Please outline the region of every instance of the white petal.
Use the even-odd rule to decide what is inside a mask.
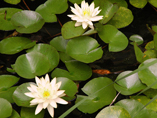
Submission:
[[[82,25],[83,29],[86,29],[88,25],[86,22],[82,22]]]
[[[62,97],[66,95],[67,94],[62,93],[64,94],[62,94],[57,97]]]
[[[59,89],[61,85],[61,81],[57,83],[55,87],[56,89],[54,90],[58,90]]]
[[[76,9],[76,10],[80,12],[80,8],[81,9],[76,3],[74,5]]]
[[[89,25],[90,28],[94,30],[94,29],[93,25]]]
[[[54,117],[54,108],[53,107],[49,105],[47,108],[49,113],[51,116],[52,117]]]
[[[98,11],[99,7],[95,8],[92,14],[92,16],[96,16],[101,10]]]
[[[34,95],[30,92],[26,93],[23,93],[27,96],[28,96],[32,98],[34,98]]]
[[[89,20],[94,21],[98,21],[102,19],[104,17],[102,16],[97,16],[93,17]]]
[[[75,27],[82,25],[82,22],[76,22],[75,25]]]
[[[94,8],[95,4],[94,6],[94,2],[92,2],[90,6],[90,12],[93,12]]]
[[[58,91],[57,91],[56,95],[57,93],[57,97],[58,96],[64,93],[66,91],[64,90],[60,90]]]
[[[77,15],[66,15],[69,17],[75,17]]]
[[[46,73],[45,78],[46,82],[50,82],[49,75],[47,74]]]
[[[55,108],[57,108],[57,105],[55,101],[53,100],[51,100],[50,105]]]
[[[30,84],[31,87],[33,91],[37,92],[37,86],[32,84]]]
[[[35,80],[38,86],[42,83],[41,82],[40,79],[36,76],[35,75]]]
[[[94,24],[90,21],[88,21],[89,26],[90,25],[92,25]]]
[[[32,92],[35,92],[31,87],[27,87],[28,90]]]
[[[34,99],[29,102],[34,105],[39,103],[38,100],[39,99]]]
[[[60,98],[56,98],[55,100],[57,103],[64,104],[68,104],[68,102]]]
[[[71,11],[75,14],[79,16],[80,16],[80,15],[79,11],[78,11],[72,7],[71,6]]]
[[[56,81],[56,77],[52,79],[51,82],[51,86],[54,87],[55,87]]]
[[[85,6],[85,1],[83,0],[81,3],[81,8],[84,8]]]
[[[43,103],[43,108],[45,109],[48,105],[49,103],[50,102],[46,101]]]
[[[41,106],[43,106],[42,103],[40,104],[38,104],[35,111],[35,115],[39,113],[41,111],[43,107]]]

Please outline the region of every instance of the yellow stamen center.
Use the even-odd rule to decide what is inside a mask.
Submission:
[[[46,98],[50,96],[50,95],[49,91],[44,91],[43,96],[44,97]]]
[[[90,13],[90,12],[86,10],[84,10],[83,13],[83,15],[88,15],[89,17]]]

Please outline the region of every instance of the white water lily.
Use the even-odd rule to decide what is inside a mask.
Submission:
[[[30,105],[37,105],[35,112],[35,115],[39,113],[42,109],[46,109],[47,108],[49,113],[53,118],[54,114],[54,108],[57,108],[57,103],[64,104],[65,104],[69,103],[61,98],[59,98],[65,96],[64,92],[66,91],[64,90],[59,90],[60,86],[61,86],[61,82],[56,83],[56,78],[54,78],[50,83],[50,80],[48,75],[47,73],[44,80],[43,76],[40,80],[38,77],[35,77],[36,85],[32,84],[29,85],[31,86],[26,88],[31,92],[29,92],[25,93],[25,95],[35,99],[30,101]]]
[[[76,15],[67,15],[72,18],[71,19],[76,21],[75,26],[79,26],[82,25],[83,29],[87,28],[88,26],[92,29],[94,29],[92,21],[98,21],[102,19],[104,17],[102,16],[97,16],[100,12],[102,10],[98,10],[99,8],[100,7],[94,8],[95,6],[93,1],[89,7],[88,3],[87,3],[83,0],[81,3],[81,9],[75,2],[74,7],[76,8],[71,7],[71,11]]]

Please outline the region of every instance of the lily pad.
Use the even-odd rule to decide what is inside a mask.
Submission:
[[[127,2],[124,0],[107,0],[113,3],[114,4],[118,4],[118,6],[125,7],[127,8],[128,6]]]
[[[110,106],[108,107],[107,107],[103,109],[97,114],[96,118],[131,118],[130,114],[122,107],[120,106]]]
[[[6,3],[13,4],[15,5],[21,2],[21,0],[4,0]]]
[[[132,10],[127,9],[129,8],[124,7],[120,7],[116,13],[113,17],[108,23],[109,24],[110,24],[116,27],[117,28],[122,28],[128,26],[133,20],[133,15],[131,11]]]
[[[112,84],[112,80],[106,77],[97,77],[99,78],[95,78],[91,80],[87,83],[85,85],[82,89],[83,92],[89,96],[84,102],[77,107],[79,110],[85,113],[93,113],[99,109],[105,106],[105,105],[109,105],[115,97],[116,96],[116,92]],[[77,103],[86,97],[88,96],[81,95],[77,95],[76,103]],[[107,85],[111,84],[110,86]]]
[[[50,63],[47,57],[45,57],[42,53],[36,52],[29,52],[31,53],[24,54],[18,57],[15,63],[14,68],[18,75],[24,78],[31,79],[35,77],[36,76],[40,76],[48,72],[50,68]]]
[[[98,42],[94,39],[90,37],[86,36],[82,36],[80,37],[74,38],[68,42],[66,49],[66,53],[73,58],[79,61],[86,63],[90,63],[95,61],[101,58],[103,53],[102,49],[100,49],[102,48],[97,46],[99,46]]]
[[[149,113],[147,109],[143,107],[145,106],[141,103],[135,100],[131,99],[124,99],[120,101],[115,104],[115,106],[120,106],[124,108],[124,109],[128,111],[131,116],[131,118],[149,118]]]
[[[0,75],[0,91],[2,91],[6,90],[12,86],[16,83],[18,82],[19,78],[12,75]],[[7,81],[6,82],[6,80],[7,80]]]
[[[35,110],[36,108],[35,107],[33,108],[22,107],[21,110],[20,114],[22,118],[43,118],[44,116],[45,110],[42,110],[39,114],[35,115]]]
[[[61,82],[60,81],[62,82],[60,89],[61,90],[65,90],[65,94],[68,96],[74,96],[76,94],[77,90],[77,85],[71,80],[67,78],[63,77],[57,77],[56,81],[57,79],[57,82]]]
[[[30,105],[30,101],[33,99],[29,97],[24,94],[25,93],[30,91],[26,88],[30,86],[30,84],[34,84],[30,82],[28,83],[24,83],[17,87],[14,92],[13,95],[13,99],[14,101],[18,106],[31,107]]]
[[[9,117],[7,118],[20,118],[20,116],[13,108],[12,115]]]
[[[138,73],[134,73],[136,74],[133,74],[115,83],[114,84],[115,89],[119,92],[124,95],[130,95],[139,91],[147,87],[145,85],[141,83],[140,79],[138,77]],[[117,80],[122,77],[132,72],[133,71],[125,71],[121,73],[120,73],[116,79]]]
[[[152,5],[157,8],[157,4],[156,0],[148,0],[148,2]]]
[[[129,39],[130,40],[137,43],[139,45],[141,45],[143,43],[143,39],[140,35],[134,34],[135,35],[131,35]]]
[[[65,52],[66,51],[66,47],[69,40],[65,40],[62,36],[59,36],[54,38],[50,41],[50,45],[51,45],[57,49],[58,51]]]
[[[15,27],[11,22],[11,17],[16,13],[20,11],[21,11],[21,9],[13,8],[0,8],[0,22],[1,26],[0,24],[0,30],[6,30],[4,31],[10,30],[14,30],[15,28]]]
[[[5,54],[14,54],[19,52],[23,50],[24,48],[25,50],[25,46],[30,44],[31,43],[33,42],[29,39],[24,37],[10,37],[5,39],[4,38],[1,42],[0,40],[0,53]]]
[[[138,77],[139,75],[140,80],[148,86],[152,84],[156,81],[157,81],[157,68],[156,70],[157,66],[157,62],[156,64],[152,65],[145,69],[138,72]],[[151,58],[153,59],[149,59],[145,61],[139,65],[139,68],[143,66],[148,63],[153,61],[157,59],[155,58]],[[155,84],[155,85],[150,88],[152,88],[157,89],[157,84]]]
[[[74,3],[79,4],[83,1],[81,0],[69,0],[70,2],[74,4]]]
[[[144,8],[147,3],[147,0],[129,0],[130,4],[137,8]]]
[[[1,118],[6,118],[10,116],[11,116],[12,112],[12,106],[11,105],[6,99],[0,98],[0,114]]]
[[[157,94],[157,89],[153,89],[151,88],[142,93],[145,94],[148,98],[152,98],[156,96]]]
[[[124,50],[127,46],[128,44],[128,40],[126,36],[121,32],[113,26],[111,25],[105,25],[100,27],[102,28],[100,29],[98,29],[98,34],[99,36],[105,43],[109,43],[109,51],[112,52],[116,52]]]
[[[75,22],[74,21],[70,21],[66,23],[65,23],[62,28],[61,31],[62,35],[64,39],[69,39],[80,36],[84,33],[86,29],[83,29],[82,26],[79,26],[75,27]]]
[[[34,11],[27,10],[23,10],[23,11],[18,12],[13,15],[11,19],[11,21],[16,28],[16,31],[20,33],[34,33],[40,30],[44,24],[45,22],[41,15],[38,13]]]
[[[46,57],[49,61],[50,65],[49,71],[48,72],[52,71],[59,63],[59,55],[56,49],[50,45],[48,44],[38,44],[36,45],[31,49],[26,52],[39,52],[45,56],[45,59]]]

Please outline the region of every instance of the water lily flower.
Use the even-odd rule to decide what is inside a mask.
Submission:
[[[25,93],[25,95],[35,99],[30,101],[30,105],[37,105],[35,112],[35,115],[39,113],[42,109],[46,109],[47,108],[49,113],[51,116],[52,118],[54,115],[54,108],[57,108],[57,103],[64,104],[65,104],[69,103],[61,98],[59,98],[65,96],[65,90],[59,90],[60,86],[61,86],[61,82],[56,83],[56,78],[54,78],[50,83],[50,80],[48,75],[47,73],[44,80],[43,76],[40,80],[38,77],[35,77],[36,85],[34,84],[30,84],[30,87],[27,87],[27,88],[30,92]]]
[[[75,26],[75,27],[78,26],[82,25],[83,29],[87,28],[88,26],[92,29],[94,29],[92,21],[98,21],[102,19],[104,17],[102,16],[97,16],[100,12],[102,10],[98,10],[99,8],[100,7],[94,8],[95,6],[94,1],[89,7],[88,3],[83,0],[81,3],[81,9],[75,2],[74,7],[76,8],[71,7],[71,11],[76,15],[67,15],[72,18],[71,19],[76,21]]]

